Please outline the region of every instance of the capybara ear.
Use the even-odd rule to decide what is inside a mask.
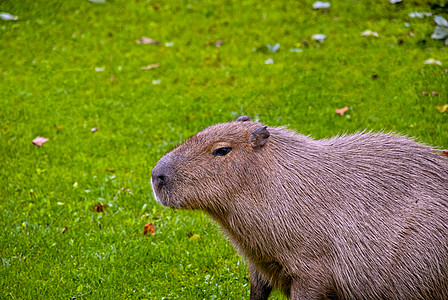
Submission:
[[[245,116],[241,116],[236,119],[236,121],[243,122],[247,121],[251,121],[251,118],[249,116],[243,115]]]
[[[261,126],[257,128],[251,133],[250,140],[250,142],[252,146],[254,149],[258,149],[265,145],[270,135],[269,131],[267,130],[267,126]]]

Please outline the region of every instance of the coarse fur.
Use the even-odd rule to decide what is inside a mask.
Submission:
[[[153,169],[151,181],[156,201],[170,207],[203,210],[219,223],[239,252],[248,259],[251,285],[251,299],[267,299],[273,287],[280,290],[291,299],[448,299],[448,163],[436,149],[420,144],[407,137],[391,134],[366,132],[318,140],[298,134],[285,128],[268,127],[241,116],[237,121],[214,125],[200,132],[164,156]],[[231,148],[224,156],[222,151]]]

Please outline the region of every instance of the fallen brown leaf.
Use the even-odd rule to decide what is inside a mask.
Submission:
[[[104,212],[107,207],[107,204],[103,203],[104,202],[100,202],[98,203],[97,203],[93,209],[96,212]]]
[[[155,68],[159,68],[160,66],[160,64],[151,64],[147,66],[142,66],[141,69],[144,70],[149,70]]]
[[[193,234],[190,238],[190,240],[194,240],[199,239],[202,237],[198,234]]]
[[[151,39],[152,38],[145,37],[143,37],[139,39],[135,42],[138,44],[157,44],[161,43],[160,41]]]
[[[435,96],[438,96],[439,94],[439,93],[435,91],[431,91],[431,94]]]
[[[443,150],[445,151],[442,151],[441,155],[445,157],[448,157],[448,150]]]
[[[49,140],[49,139],[39,136],[35,138],[32,142],[34,145],[41,146]]]
[[[342,117],[344,114],[349,108],[347,106],[345,107],[344,107],[340,109],[336,109],[335,111],[336,113],[341,115]]]
[[[422,90],[421,95],[427,96],[430,94],[428,92],[424,91],[423,92]]]
[[[155,229],[154,224],[155,223],[151,222],[144,225],[144,230],[143,235],[153,235],[155,233]]]
[[[435,107],[439,112],[443,113],[448,110],[448,104],[444,104],[446,105],[435,106]]]

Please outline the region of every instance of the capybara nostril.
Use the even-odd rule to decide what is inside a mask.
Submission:
[[[162,186],[165,186],[168,182],[168,175],[165,173],[158,172],[155,170],[154,170],[151,175],[153,184],[158,188]]]
[[[168,181],[168,177],[165,175],[158,175],[156,179],[156,183],[159,185],[166,185],[166,184]]]

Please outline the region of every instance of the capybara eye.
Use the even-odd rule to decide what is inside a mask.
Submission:
[[[217,149],[212,152],[213,155],[216,156],[224,156],[229,153],[232,149],[231,147],[223,147],[218,149]]]

